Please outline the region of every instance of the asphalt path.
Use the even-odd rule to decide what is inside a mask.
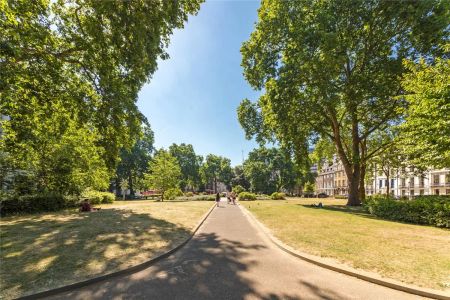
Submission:
[[[419,297],[377,285],[307,263],[284,252],[271,243],[261,230],[250,221],[238,205],[231,205],[222,201],[219,208],[215,208],[190,242],[173,255],[144,270],[137,273],[90,285],[80,289],[54,296],[53,299],[365,299],[425,299]]]

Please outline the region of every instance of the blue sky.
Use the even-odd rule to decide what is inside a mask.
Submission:
[[[240,47],[243,41],[248,39],[256,21],[259,1],[208,1],[202,4],[198,15],[189,17],[184,29],[175,31],[171,39],[171,43],[167,51],[170,56],[169,60],[159,61],[157,70],[148,84],[143,87],[139,95],[138,104],[139,109],[148,119],[155,134],[155,146],[167,148],[173,143],[189,143],[193,145],[196,153],[204,156],[211,153],[231,158],[232,165],[242,164],[242,150],[245,155],[258,145],[253,141],[247,141],[237,119],[236,108],[244,97],[255,101],[260,93],[252,90],[242,75]]]

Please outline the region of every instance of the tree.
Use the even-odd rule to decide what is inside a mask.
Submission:
[[[212,182],[214,187],[214,192],[217,193],[217,184],[219,181],[225,183],[223,184],[229,185],[232,176],[231,163],[230,159],[219,156],[212,154],[208,154],[204,163],[201,167],[200,172],[203,178],[205,183]]]
[[[407,156],[410,162],[416,166],[441,168],[450,166],[450,64],[449,60],[437,58],[433,63],[428,63],[423,59],[416,63],[409,61],[404,62],[405,67],[411,72],[404,77],[403,86],[408,94],[405,97],[408,105],[406,112],[405,122],[400,127],[400,135],[398,139],[401,145],[401,149]],[[450,45],[447,45],[447,51],[450,50]]]
[[[171,155],[168,151],[161,149],[156,154],[153,160],[149,164],[149,173],[145,175],[148,186],[161,192],[161,199],[163,202],[165,192],[169,189],[178,188],[181,175],[181,171],[180,167],[176,158]]]
[[[182,175],[180,186],[182,190],[191,189],[191,190],[196,189],[200,186],[201,182],[200,171],[200,167],[204,157],[196,155],[196,154],[191,144],[186,144],[182,143],[179,145],[173,144],[169,147],[169,151],[178,161],[181,169]]]
[[[385,129],[401,121],[401,109],[405,104],[402,96],[401,79],[406,70],[402,65],[402,59],[424,55],[430,58],[443,52],[437,47],[448,33],[449,5],[447,1],[324,1],[304,1],[266,0],[261,3],[258,23],[249,40],[243,43],[241,50],[245,78],[252,87],[265,91],[256,104],[244,99],[238,110],[239,121],[246,131],[247,137],[256,135],[260,139],[276,138],[284,148],[293,148],[299,158],[306,156],[311,141],[318,136],[331,140],[343,165],[349,182],[348,205],[359,205],[361,185],[367,161],[388,146],[383,144],[368,151],[367,142],[375,131]]]
[[[129,184],[127,179],[122,179],[120,182],[120,186],[123,198],[124,201],[126,196],[126,191],[129,187]]]
[[[254,192],[269,194],[271,194],[282,189],[291,189],[296,183],[299,174],[296,170],[295,166],[290,157],[280,149],[276,148],[269,148],[261,147],[250,152],[244,163],[244,173],[250,184],[250,189]]]
[[[139,136],[144,118],[136,106],[137,95],[142,85],[146,83],[157,68],[157,58],[166,59],[169,55],[165,51],[169,42],[169,38],[175,28],[182,28],[189,14],[197,13],[201,0],[177,1],[105,1],[78,0],[58,1],[38,0],[27,3],[13,0],[0,2],[0,66],[1,70],[0,93],[0,115],[10,117],[2,121],[2,140],[0,152],[10,155],[15,170],[26,169],[29,163],[38,157],[43,159],[42,144],[60,140],[68,134],[69,129],[81,128],[95,132],[95,143],[89,146],[96,146],[101,157],[110,172],[115,170],[120,149],[131,147]],[[64,149],[72,156],[77,156],[69,146]],[[47,133],[48,125],[53,127],[51,135]]]
[[[148,123],[142,126],[142,132],[140,137],[131,149],[122,148],[120,155],[120,161],[116,170],[116,187],[118,187],[120,182],[125,178],[128,182],[128,187],[130,190],[130,195],[134,196],[136,187],[144,177],[144,175],[147,171],[152,152],[153,152],[154,134]]]
[[[231,186],[233,186],[233,187],[238,185],[242,186],[245,190],[248,190],[250,188],[250,184],[245,176],[243,166],[239,165],[237,166],[236,166],[232,169],[232,173]]]
[[[308,194],[311,194],[315,192],[315,184],[312,182],[306,182],[304,186],[304,192]]]

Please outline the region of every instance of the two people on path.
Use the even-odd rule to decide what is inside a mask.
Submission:
[[[227,192],[227,196],[228,204],[233,203],[235,206],[236,204],[236,194],[233,192],[229,193],[231,192]]]

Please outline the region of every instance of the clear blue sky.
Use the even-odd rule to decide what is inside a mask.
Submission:
[[[204,156],[211,153],[231,158],[232,165],[242,164],[242,149],[245,155],[257,146],[255,142],[245,140],[244,132],[237,119],[236,109],[243,98],[257,100],[259,92],[252,90],[242,75],[240,47],[243,41],[248,39],[256,21],[259,1],[208,1],[202,4],[198,15],[190,16],[185,28],[174,32],[168,51],[171,59],[159,61],[158,68],[149,83],[144,86],[139,95],[138,106],[140,110],[148,119],[155,134],[155,146],[167,148],[173,143],[188,143],[193,145],[196,153]]]

